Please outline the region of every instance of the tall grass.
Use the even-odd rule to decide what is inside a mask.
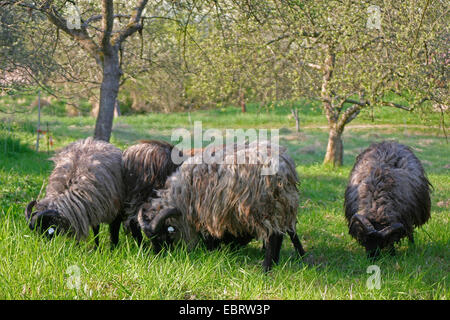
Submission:
[[[307,252],[305,259],[296,257],[289,239],[285,237],[279,264],[268,274],[263,274],[261,264],[263,257],[261,243],[255,241],[235,252],[226,247],[215,251],[207,251],[202,245],[189,253],[183,246],[155,255],[148,240],[140,248],[130,236],[121,231],[119,246],[111,251],[107,226],[101,226],[99,250],[95,250],[92,236],[80,243],[63,236],[58,236],[49,241],[28,229],[23,212],[27,202],[36,197],[52,169],[52,165],[45,148],[40,152],[34,152],[35,134],[33,127],[33,116],[24,118],[18,116],[13,119],[18,124],[12,132],[4,124],[0,129],[0,299],[449,299],[448,276],[450,269],[449,207],[444,204],[450,199],[449,146],[436,129],[407,127],[396,125],[380,128],[348,128],[344,135],[344,166],[338,169],[322,166],[327,138],[326,130],[314,127],[304,129],[299,133],[294,132],[295,123],[289,116],[288,107],[266,111],[250,105],[248,114],[242,115],[234,108],[165,115],[157,114],[121,117],[115,121],[112,142],[122,149],[140,139],[156,138],[170,141],[172,129],[180,127],[190,128],[193,121],[201,120],[204,128],[279,128],[281,135],[281,144],[287,146],[296,163],[301,182],[301,201],[298,213],[298,232]],[[349,172],[356,155],[371,143],[385,139],[394,139],[411,146],[423,163],[434,188],[432,196],[432,218],[427,224],[415,231],[415,246],[403,241],[399,244],[396,257],[384,254],[375,262],[367,260],[364,250],[349,235],[343,212],[343,196]],[[42,121],[48,121],[54,137],[55,150],[77,139],[91,135],[94,123],[91,117],[62,117],[47,115]],[[369,289],[367,282],[372,274],[366,272],[373,263],[380,269],[381,289]],[[324,123],[322,115],[310,105],[311,110],[303,114],[303,124],[319,125]],[[396,113],[394,118],[384,122],[405,123]],[[6,141],[8,152],[2,152],[2,141]],[[363,116],[356,123],[369,123]],[[422,125],[416,118],[413,123]]]

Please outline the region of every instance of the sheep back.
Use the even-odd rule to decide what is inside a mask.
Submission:
[[[45,198],[36,204],[36,208],[40,211],[51,209],[57,211],[69,220],[72,228],[79,240],[88,236],[90,226],[95,226],[101,223],[111,223],[119,214],[122,202],[124,188],[121,173],[122,151],[109,143],[91,138],[77,141],[68,145],[55,155],[52,159],[54,163],[54,168],[49,178]]]
[[[275,155],[271,153],[272,147],[268,145],[268,158],[262,152],[262,144],[252,143],[246,147],[240,146],[235,146],[235,150],[230,153],[224,148],[219,150],[215,146],[212,153],[223,152],[225,161],[221,164],[217,163],[206,163],[198,159],[199,155],[187,159],[167,181],[166,188],[159,192],[160,199],[156,199],[153,206],[144,207],[144,211],[152,217],[163,208],[173,207],[179,209],[183,215],[181,221],[173,219],[170,223],[176,225],[181,232],[184,241],[193,245],[199,239],[201,234],[221,239],[227,231],[234,237],[245,237],[250,234],[262,240],[266,241],[272,233],[284,233],[288,230],[295,230],[297,211],[299,199],[297,186],[299,181],[293,160],[288,156],[285,149],[280,147],[278,171],[273,175],[261,175],[263,167],[267,167]],[[238,158],[245,157],[245,164],[229,161],[231,157]]]
[[[412,236],[413,228],[424,224],[430,217],[430,184],[420,161],[407,146],[394,142],[385,141],[380,143],[373,144],[359,155],[351,171],[348,185],[345,194],[345,200],[344,205],[346,218],[349,223],[354,214],[358,213],[365,216],[377,231],[395,223],[401,223],[405,227],[406,235]],[[359,230],[350,230],[351,235],[364,244],[364,233]],[[390,239],[395,242],[400,239]]]

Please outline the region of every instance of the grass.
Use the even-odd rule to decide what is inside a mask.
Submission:
[[[116,119],[111,142],[123,149],[141,139],[155,138],[170,141],[172,129],[181,127],[192,128],[193,121],[202,121],[203,128],[280,128],[281,144],[287,146],[296,163],[301,180],[301,201],[298,213],[298,232],[308,255],[302,260],[297,258],[287,237],[284,241],[279,264],[268,274],[262,273],[261,262],[263,258],[261,243],[254,241],[244,248],[234,251],[225,248],[212,252],[200,247],[188,253],[183,246],[154,255],[149,244],[138,247],[132,238],[121,231],[119,247],[111,251],[107,226],[101,226],[99,250],[95,251],[92,236],[80,243],[60,235],[49,241],[28,230],[23,213],[26,203],[36,196],[52,169],[50,159],[53,150],[92,133],[94,121],[91,117],[66,117],[48,111],[42,118],[43,124],[48,121],[55,143],[51,152],[47,155],[45,139],[41,142],[41,152],[34,152],[36,114],[0,115],[0,258],[0,299],[390,299],[449,299],[448,276],[450,270],[449,207],[441,204],[450,199],[449,146],[438,129],[430,128],[416,116],[395,110],[385,109],[376,112],[375,124],[390,125],[373,128],[369,114],[361,114],[344,133],[344,166],[337,169],[322,165],[328,133],[321,126],[326,124],[320,111],[313,105],[301,106],[303,132],[294,132],[295,121],[289,117],[289,110],[286,106],[266,110],[250,104],[247,114],[242,115],[237,108],[227,108],[210,111],[202,110],[189,113],[157,114],[126,116]],[[432,219],[425,225],[415,231],[416,244],[411,246],[405,239],[398,245],[396,257],[384,253],[376,263],[367,260],[363,249],[349,235],[343,212],[343,194],[355,156],[371,143],[385,139],[393,139],[411,146],[422,161],[434,188],[432,196]],[[370,276],[366,269],[373,264],[379,265],[382,288],[369,290],[366,284]]]

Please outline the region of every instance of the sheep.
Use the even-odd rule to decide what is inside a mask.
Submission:
[[[386,247],[395,255],[394,244],[406,236],[414,244],[413,229],[426,223],[430,217],[430,189],[431,185],[419,160],[407,146],[394,142],[384,141],[380,143],[373,144],[365,150],[357,157],[355,165],[351,171],[348,184],[345,193],[344,209],[350,235],[358,241],[365,248],[369,258],[376,258],[381,250]]]
[[[122,170],[122,174],[125,185],[124,211],[126,218],[124,222],[124,229],[130,232],[140,245],[142,241],[142,234],[137,219],[138,210],[145,201],[152,197],[156,197],[155,189],[160,189],[164,187],[167,177],[174,172],[179,165],[173,162],[171,156],[174,146],[164,141],[148,140],[142,140],[139,144],[133,145],[126,149],[123,153]]]
[[[298,187],[299,180],[295,168],[294,161],[289,157],[284,148],[277,154],[275,153],[281,148],[267,142],[253,142],[248,145],[234,145],[235,150],[229,151],[225,148],[215,148],[210,154],[225,161],[201,161],[199,153],[186,160],[166,181],[166,188],[158,191],[159,198],[143,205],[138,213],[138,221],[147,237],[151,239],[156,252],[160,251],[164,244],[169,245],[180,241],[187,244],[188,249],[192,248],[203,238],[211,243],[223,241],[245,245],[254,237],[264,242],[266,251],[263,265],[264,271],[270,271],[273,261],[277,264],[284,233],[289,235],[297,252],[302,257],[305,253],[296,232],[297,212],[299,200]],[[263,169],[267,169],[270,164],[278,161],[278,171],[272,175],[262,175]],[[242,165],[235,160],[240,158],[246,160]],[[207,150],[202,154],[208,154]]]
[[[94,232],[96,248],[98,245],[98,235],[100,222],[109,224],[111,242],[113,246],[117,245],[119,237],[119,229],[123,218],[122,207],[124,188],[121,172],[122,154],[121,150],[106,142],[90,138],[79,140],[68,145],[55,155],[52,159],[55,166],[49,178],[45,198],[39,201],[33,200],[26,206],[25,215],[31,230],[36,230],[51,238],[56,234],[66,234],[80,240],[87,238],[91,226]],[[34,206],[37,210],[32,212]]]

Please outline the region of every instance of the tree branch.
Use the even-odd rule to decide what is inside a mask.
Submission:
[[[282,34],[284,35],[280,35],[280,36],[265,43],[266,46],[276,42],[290,37],[292,35],[288,34]]]
[[[101,17],[102,24],[102,32],[100,42],[102,48],[105,53],[109,53],[111,49],[111,45],[110,41],[113,28],[114,20],[114,15],[113,0],[102,0],[102,19]]]
[[[358,52],[358,51],[367,49],[369,46],[370,45],[380,39],[383,39],[383,36],[379,36],[372,39],[358,47],[349,49],[348,50],[344,50],[344,53],[353,53]]]
[[[117,35],[115,35],[111,42],[113,46],[118,44],[119,45],[128,37],[134,33],[142,28],[142,26],[140,23],[142,17],[142,13],[148,1],[149,0],[141,0],[138,4],[133,10],[133,13],[130,18],[129,22],[125,28],[120,31]]]
[[[15,5],[40,12],[46,15],[49,21],[59,29],[60,29],[68,35],[75,40],[87,51],[96,59],[97,63],[101,65],[99,53],[100,49],[99,47],[89,35],[84,25],[81,26],[81,29],[69,28],[68,25],[67,20],[60,15],[57,10],[52,4],[53,1],[48,0],[40,6],[34,5],[30,3],[19,0],[0,0],[0,6]]]
[[[403,105],[396,103],[392,102],[382,101],[381,103],[386,106],[394,107],[397,108],[402,109],[408,111],[412,111],[413,109],[414,108],[409,108]]]
[[[342,115],[342,116],[338,122],[337,127],[339,130],[343,130],[346,125],[354,119],[355,119],[363,107],[370,106],[370,103],[367,101],[363,101],[365,100],[360,101],[352,99],[345,99],[343,103],[352,103],[353,105],[346,110]],[[393,107],[408,111],[412,111],[413,109],[397,103],[384,101],[381,101],[381,104],[384,105]],[[423,103],[426,99],[422,99],[423,100],[419,103]]]
[[[307,62],[300,61],[300,65],[305,65],[311,68],[318,70],[323,70],[323,67],[321,65]]]
[[[350,99],[346,99],[345,98],[344,103],[352,103],[353,105],[346,110],[342,115],[340,119],[337,124],[337,128],[339,131],[343,131],[344,127],[350,122],[358,115],[362,108],[369,105],[370,104],[366,101],[361,101]]]

